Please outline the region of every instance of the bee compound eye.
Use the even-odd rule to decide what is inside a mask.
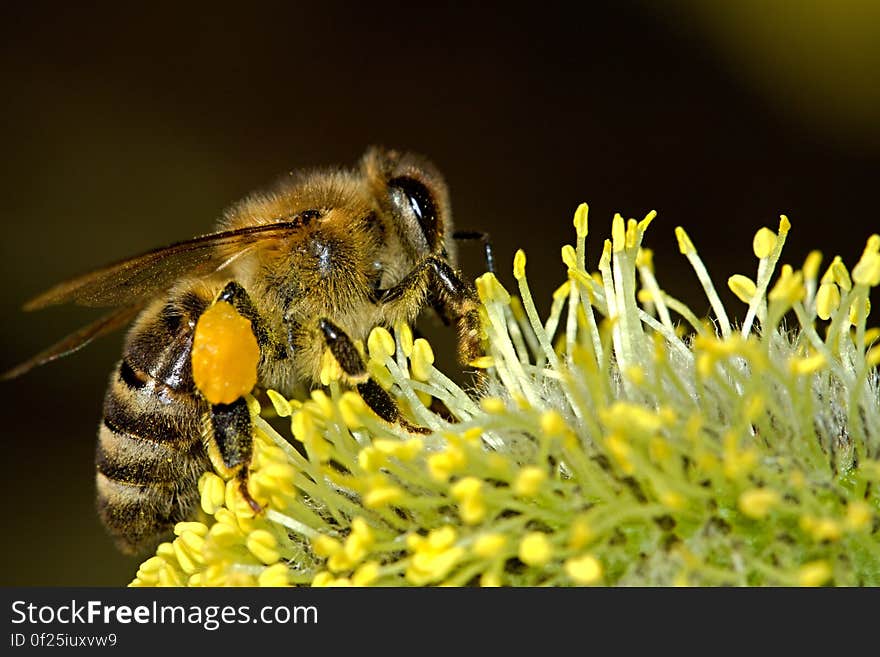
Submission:
[[[428,248],[433,250],[436,245],[438,236],[438,220],[436,206],[433,196],[426,186],[418,180],[408,177],[397,177],[389,181],[389,191],[393,205],[398,213],[406,220],[415,222],[419,228]]]

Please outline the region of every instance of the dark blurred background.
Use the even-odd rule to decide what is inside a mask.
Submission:
[[[872,2],[691,2],[643,3],[614,0],[574,12],[545,2],[524,11],[507,6],[415,6],[408,3],[356,7],[312,1],[225,11],[215,2],[201,9],[141,10],[116,6],[89,8],[7,3],[2,11],[2,195],[2,370],[11,366],[96,315],[86,309],[58,308],[27,316],[18,310],[23,301],[63,278],[152,247],[208,231],[225,206],[291,168],[354,163],[367,145],[377,143],[427,154],[448,177],[458,227],[486,229],[493,235],[502,281],[511,285],[510,262],[516,247],[527,248],[530,281],[546,311],[550,292],[565,278],[559,248],[574,239],[571,216],[579,201],[591,203],[589,260],[594,268],[614,211],[640,219],[652,208],[660,213],[648,236],[662,285],[704,313],[707,305],[673,238],[674,225],[686,226],[731,307],[742,308],[725,289],[729,274],[754,273],[751,238],[761,225],[776,227],[781,212],[794,222],[784,259],[798,266],[812,247],[855,263],[870,232],[878,231],[876,191],[880,146],[880,17]],[[120,350],[121,334],[1,387],[6,514],[0,585],[125,585],[133,576],[138,562],[116,554],[93,509],[93,448],[106,380]],[[464,250],[463,266],[470,276],[481,273],[478,249]]]

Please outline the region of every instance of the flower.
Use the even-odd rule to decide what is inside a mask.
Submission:
[[[851,274],[838,256],[820,277],[821,254],[812,251],[801,269],[778,265],[791,223],[783,216],[777,229],[762,228],[751,243],[758,262],[754,276],[732,275],[728,284],[746,306],[741,325],[723,305],[694,243],[680,227],[677,240],[708,300],[713,316],[704,320],[662,289],[642,240],[655,212],[638,221],[616,215],[596,272],[586,270],[587,206],[575,212],[575,243],[561,249],[568,277],[553,295],[549,316],[541,318],[528,285],[526,254],[518,250],[514,262],[515,295],[489,272],[476,280],[487,347],[473,391],[466,391],[434,367],[434,349],[404,326],[375,330],[367,342],[369,374],[391,393],[410,424],[430,430],[418,435],[376,417],[355,393],[341,385],[329,357],[325,386],[304,400],[290,400],[271,390],[264,408],[251,399],[255,432],[247,492],[265,508],[259,515],[243,500],[240,487],[208,472],[199,481],[204,522],[178,523],[174,537],[141,565],[132,585],[781,585],[880,585],[880,418],[877,330],[867,328],[870,288],[879,284],[878,236],[873,236]],[[437,414],[435,399],[449,411]]]

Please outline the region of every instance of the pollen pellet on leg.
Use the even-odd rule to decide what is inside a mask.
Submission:
[[[257,380],[257,367],[260,357],[259,347],[251,326],[251,322],[242,316],[228,302],[218,301],[202,314],[196,326],[191,357],[194,382],[206,399],[213,404],[229,404],[252,390]]]

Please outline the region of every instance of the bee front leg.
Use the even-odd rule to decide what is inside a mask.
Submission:
[[[411,292],[422,286],[427,290],[429,301],[445,322],[455,321],[458,332],[459,361],[466,365],[484,354],[478,299],[474,289],[463,281],[445,259],[437,256],[429,256],[421,264],[394,287],[381,291],[378,302],[385,304],[406,302]]]
[[[319,319],[319,326],[327,346],[350,381],[354,384],[365,403],[380,417],[390,423],[398,423],[410,432],[421,433],[429,433],[428,429],[413,425],[402,417],[395,402],[387,392],[374,380],[370,377],[360,355],[349,336],[340,328],[326,319]]]

